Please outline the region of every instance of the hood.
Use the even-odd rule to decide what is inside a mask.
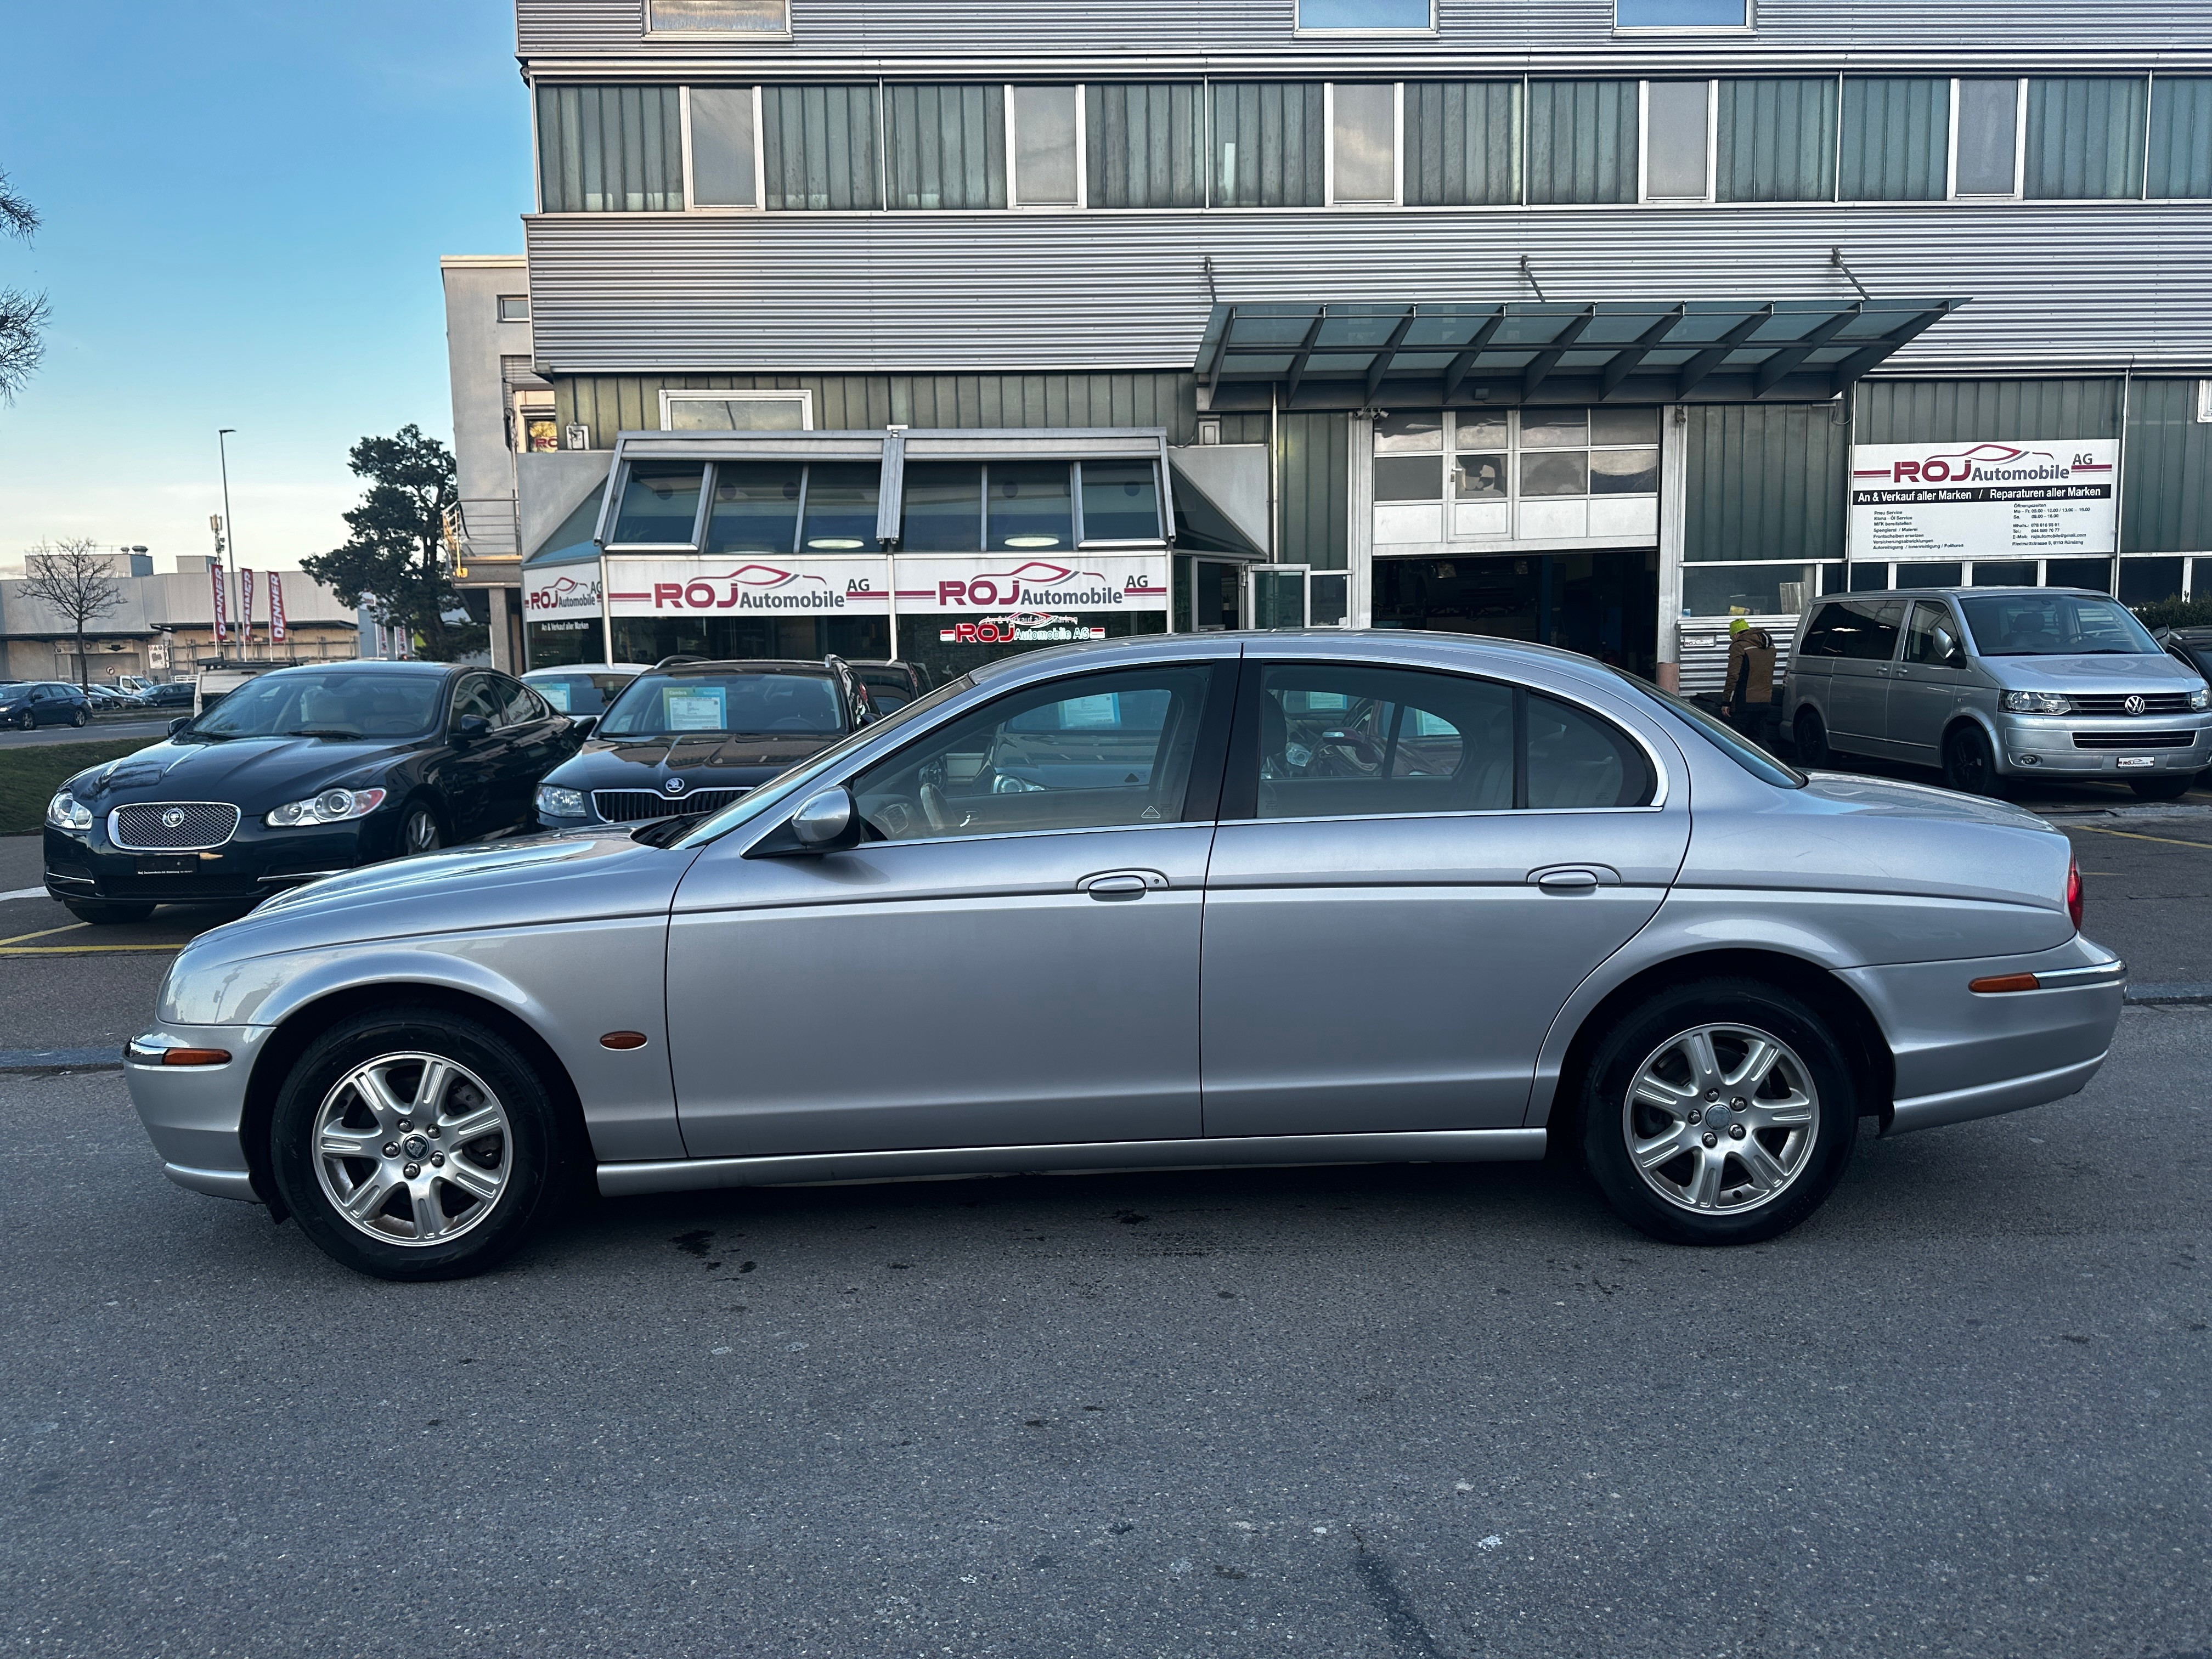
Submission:
[[[667,779],[680,776],[690,788],[756,787],[839,741],[840,738],[810,734],[785,737],[756,735],[686,737],[647,740],[620,739],[588,742],[580,753],[547,775],[544,783],[582,790],[629,788],[659,791]]]
[[[2003,690],[2094,695],[2124,695],[2130,692],[2169,692],[2192,688],[2202,678],[2165,653],[2153,654],[2057,656],[1979,657],[1976,660]]]
[[[216,962],[404,937],[459,933],[667,912],[678,883],[697,851],[653,848],[633,840],[626,829],[561,832],[477,845],[366,866],[283,891],[243,918],[203,933],[181,952],[174,979]]]
[[[142,800],[203,799],[234,803],[248,814],[310,795],[362,769],[409,751],[414,743],[353,742],[301,738],[237,738],[218,743],[166,741],[76,775],[67,787],[84,804],[106,808]]]

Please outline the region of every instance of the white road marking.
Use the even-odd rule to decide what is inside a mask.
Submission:
[[[0,902],[34,898],[43,898],[47,896],[47,890],[42,886],[14,890],[0,894]]]

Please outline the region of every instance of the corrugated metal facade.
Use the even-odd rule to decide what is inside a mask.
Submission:
[[[1942,200],[1948,192],[1949,81],[1928,77],[1850,77],[1842,89],[1840,194],[1847,201]]]
[[[1856,418],[1858,443],[1876,444],[2026,439],[2047,440],[2108,438],[2118,436],[2121,382],[2116,378],[1976,380],[1868,380],[1860,386]]]
[[[1851,433],[1829,406],[1705,405],[1686,409],[1685,562],[1841,560],[1845,546],[1844,491]]]
[[[1202,83],[1089,85],[1086,88],[1088,201],[1095,208],[1196,208],[1206,203],[1205,91]]]
[[[1404,198],[1415,206],[1509,205],[1520,202],[1524,88],[1519,81],[1407,84],[1404,94]]]
[[[1281,563],[1305,563],[1317,569],[1346,569],[1349,562],[1350,416],[1340,414],[1295,414],[1280,416],[1279,498]]]
[[[2142,195],[2147,82],[2140,77],[2070,77],[2032,80],[2029,84],[2023,188],[2033,198],[2135,198]]]
[[[1214,205],[1232,208],[1316,207],[1325,203],[1324,88],[1318,82],[1218,83],[1211,87],[1211,198]]]
[[[993,84],[959,86],[891,85],[884,91],[888,133],[886,172],[890,206],[906,210],[978,210],[1006,208],[1008,202],[1004,86]]]
[[[1405,40],[1296,42],[1294,0],[1115,0],[1109,5],[1073,6],[1048,0],[971,0],[951,8],[933,0],[793,0],[791,45],[722,47],[757,56],[879,58],[941,53],[950,62],[976,54],[1109,54],[1152,62],[1218,60],[1246,67],[1310,62],[1316,55],[1413,62],[1425,58],[1519,55],[1543,64],[1668,54],[1711,61],[1819,50],[1874,60],[1936,52],[1981,59],[2066,63],[2097,53],[2203,49],[2203,10],[2189,0],[2117,0],[2087,13],[2069,0],[1972,0],[1939,8],[1899,0],[1759,0],[1756,33],[1747,39],[1616,38],[1613,0],[1438,0],[1439,35]],[[518,35],[523,56],[630,51],[643,58],[702,53],[697,39],[646,40],[641,0],[519,0]]]
[[[762,88],[763,145],[767,209],[780,211],[817,211],[877,208],[883,205],[878,89],[872,86],[770,86]]]
[[[536,94],[541,193],[548,212],[630,212],[682,210],[684,204],[679,89],[671,87],[539,87]]]
[[[2122,534],[2124,552],[2212,552],[2212,423],[2197,420],[2197,383],[2193,380],[2136,380],[2130,386]],[[2212,597],[2199,585],[2197,598]]]
[[[1833,246],[1875,294],[1952,295],[1973,302],[1904,349],[1897,368],[1985,372],[2115,370],[2212,370],[2212,245],[2201,209],[2087,204],[2044,208],[1981,204],[1896,208],[1806,204],[1617,210],[1346,210],[1332,212],[956,216],[539,217],[526,222],[538,362],[557,373],[932,372],[1188,368],[1213,301],[1534,300],[1519,258],[1552,300],[1853,298],[1849,279],[1828,261]]]
[[[2150,106],[2148,193],[2154,198],[2212,198],[2212,78],[2160,76],[2154,85]]]
[[[1616,204],[1635,202],[1638,193],[1638,87],[1630,81],[1543,81],[1528,87],[1526,172],[1527,200],[1533,204]]]
[[[1723,80],[1719,83],[1716,126],[1715,198],[1729,203],[1832,200],[1836,179],[1838,88],[1834,77]]]

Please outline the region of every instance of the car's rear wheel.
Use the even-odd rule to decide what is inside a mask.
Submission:
[[[153,903],[138,903],[81,901],[64,901],[64,908],[80,921],[95,926],[137,923],[147,920],[157,907]]]
[[[1819,1014],[1798,998],[1755,981],[1717,979],[1692,983],[1660,994],[1628,1014],[1601,1042],[1587,1070],[1579,1109],[1585,1166],[1622,1218],[1653,1237],[1685,1244],[1735,1244],[1770,1239],[1800,1224],[1824,1202],[1843,1175],[1856,1136],[1859,1095],[1844,1054]]]
[[[2197,783],[2198,774],[2173,774],[2152,778],[2130,781],[2130,787],[2137,797],[2144,799],[2162,801],[2179,799]]]
[[[1826,768],[1832,760],[1824,725],[1817,710],[1804,707],[1798,711],[1792,728],[1796,761],[1801,767],[1809,769]]]
[[[1967,795],[1990,796],[1998,793],[1998,780],[1995,757],[1988,739],[1978,726],[1965,725],[1954,731],[1944,741],[1942,752],[1945,784],[1950,789]]]
[[[73,709],[70,720],[72,726],[81,728],[88,724],[91,717],[86,707],[80,705]]]
[[[271,1164],[283,1200],[308,1237],[331,1258],[362,1272],[391,1279],[422,1280],[464,1276],[486,1269],[519,1247],[556,1207],[568,1161],[561,1109],[531,1061],[504,1037],[480,1023],[432,1007],[403,1007],[353,1016],[325,1032],[292,1067],[271,1119]]]

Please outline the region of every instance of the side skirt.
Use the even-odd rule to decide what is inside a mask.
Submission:
[[[916,1177],[1372,1163],[1535,1161],[1544,1157],[1547,1132],[1540,1127],[1385,1133],[1237,1138],[872,1152],[601,1164],[596,1171],[600,1192],[607,1197],[749,1186],[899,1180]]]

